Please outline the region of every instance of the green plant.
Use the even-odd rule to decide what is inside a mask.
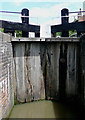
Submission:
[[[61,36],[62,34],[62,32],[58,32],[57,31],[56,36]]]
[[[77,33],[76,30],[70,30],[69,32],[69,36],[70,36],[75,33]]]
[[[22,37],[22,31],[18,30],[15,30],[16,36],[17,37]]]
[[[2,28],[0,28],[0,32],[4,32],[4,29]]]

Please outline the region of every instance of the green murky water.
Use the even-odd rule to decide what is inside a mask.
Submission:
[[[67,105],[60,103],[49,101],[37,101],[39,102],[34,102],[22,104],[15,105],[13,110],[10,116],[10,118],[74,118],[78,116],[79,115],[78,111],[70,106],[70,107]]]

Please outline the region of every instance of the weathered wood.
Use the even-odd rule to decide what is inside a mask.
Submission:
[[[68,79],[67,76],[67,44],[65,43],[61,43],[60,45],[60,49],[59,62],[59,96],[60,100],[66,99],[65,98],[66,94],[65,96],[66,92],[65,90],[66,88],[66,79]]]
[[[78,71],[78,66],[79,68],[78,64],[78,60],[76,59],[79,59],[78,56],[77,52],[78,54],[78,45],[76,44],[72,44],[72,43],[68,45],[67,54],[67,72],[66,87],[66,92],[67,96],[71,96],[72,94],[72,97],[75,93],[76,97],[78,93],[77,89],[78,90],[76,85],[78,84],[78,73],[77,75]]]
[[[34,25],[28,24],[30,25],[22,23],[12,22],[0,20],[0,28],[7,28],[13,30],[19,30],[27,32],[32,32],[39,33],[40,31],[40,26],[36,25]]]
[[[73,30],[77,30],[79,32],[85,32],[85,21],[81,22],[69,23],[64,24],[56,25],[51,26],[51,32],[53,33],[66,31]]]
[[[59,40],[55,41],[52,41],[52,39],[47,39],[46,37],[45,42],[41,41],[36,42],[34,41],[30,42],[28,38],[28,42],[13,42],[14,49],[14,53],[15,65],[16,72],[17,90],[17,99],[21,102],[26,102],[34,100],[47,99],[54,99],[56,100],[60,98],[58,97],[63,98],[72,97],[78,95],[78,71],[79,66],[78,61],[78,57],[79,57],[77,53],[79,52],[78,46],[79,42],[79,40],[73,40],[69,42],[68,40],[61,40],[61,43]]]
[[[45,99],[45,90],[44,86],[43,71],[41,69],[40,52],[40,45],[39,43],[35,44],[37,43],[15,43],[14,45],[13,43],[14,49],[14,54],[16,73],[17,89],[17,99],[21,102],[26,102],[36,100]]]
[[[40,58],[41,68],[43,76],[44,83],[45,93],[45,99],[47,99],[46,90],[47,92],[46,84],[47,86],[46,79],[46,45],[43,41],[41,44],[40,42]]]
[[[59,94],[59,62],[60,48],[59,50],[60,46],[60,43],[54,43],[56,44],[52,43],[48,43],[50,44],[47,44],[46,49],[46,91],[47,99],[55,99],[55,100],[60,98],[58,98]]]
[[[16,91],[17,99],[17,100],[21,102],[25,102],[25,95],[26,97],[25,88],[25,84],[24,77],[25,79],[24,72],[24,56],[25,52],[24,54],[25,48],[24,46],[26,45],[23,43],[21,44],[15,44],[14,49],[14,58],[16,55],[16,59],[14,59],[14,63],[17,63],[15,64],[15,68],[16,72],[15,70],[16,85],[16,89],[17,93]]]
[[[81,77],[80,88],[80,92],[81,102],[83,102],[85,108],[85,34],[80,38],[81,44],[81,49],[80,54],[81,52],[81,58],[80,56],[81,60]]]

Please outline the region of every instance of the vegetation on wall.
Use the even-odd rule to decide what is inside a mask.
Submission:
[[[0,28],[0,32],[4,32],[4,29],[2,28]]]
[[[22,31],[18,30],[15,30],[16,36],[17,37],[22,37]]]
[[[22,37],[22,31],[19,30],[15,30],[16,36],[17,37]],[[0,32],[4,32],[4,29],[2,28],[0,28]]]
[[[60,36],[61,38],[62,32],[58,32],[57,31],[56,36]]]
[[[69,32],[69,36],[73,35],[71,34],[76,34],[78,32],[75,30],[70,30]]]

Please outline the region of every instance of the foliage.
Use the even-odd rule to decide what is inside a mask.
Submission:
[[[79,20],[76,19],[75,18],[73,22],[77,22]]]
[[[58,33],[54,33],[53,32],[52,37],[59,37],[60,36],[61,37],[62,32],[56,32]]]
[[[75,30],[70,30],[69,32],[69,36],[70,36],[75,33],[77,33],[77,31]]]
[[[0,28],[0,32],[4,32],[4,29],[2,28]]]
[[[22,31],[18,30],[15,30],[16,36],[17,37],[22,37]]]
[[[22,37],[22,31],[19,30],[15,30],[16,36],[17,37]],[[0,32],[4,32],[4,29],[2,28],[0,28]]]
[[[62,34],[62,32],[58,32],[57,31],[56,36],[61,36]]]

